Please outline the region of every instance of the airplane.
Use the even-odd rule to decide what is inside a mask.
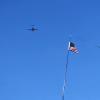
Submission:
[[[39,29],[34,28],[34,26],[33,24],[31,29],[26,29],[24,30],[29,30],[33,32]]]

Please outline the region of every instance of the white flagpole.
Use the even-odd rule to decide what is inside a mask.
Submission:
[[[66,75],[67,77],[67,72],[69,59],[69,53],[70,43],[70,41],[68,45],[67,56],[65,69],[65,74],[63,87],[62,92],[62,100],[64,100],[64,95],[67,84],[67,79]]]

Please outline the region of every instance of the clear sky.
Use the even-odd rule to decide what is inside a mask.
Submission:
[[[100,45],[100,0],[0,0],[0,100],[61,100],[61,91],[63,83],[64,77],[64,72],[66,60],[65,51],[66,53],[69,35],[72,31],[72,39],[75,43],[79,51],[79,54],[74,54],[70,53],[69,58],[69,63],[67,76],[68,80],[68,86],[65,93],[65,100],[100,100],[100,48],[97,48],[98,45]],[[31,28],[32,24],[36,26],[39,30],[39,31],[33,33],[33,32],[25,30],[27,28]]]

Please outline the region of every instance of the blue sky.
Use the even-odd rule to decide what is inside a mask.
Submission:
[[[100,1],[98,0],[40,0],[4,0],[0,2],[0,100],[61,100],[61,91],[63,83],[64,77],[64,71],[66,60],[65,51],[66,53],[69,35],[72,31],[72,41],[74,41],[79,51],[79,54],[74,54],[70,53],[69,58],[69,63],[67,76],[68,80],[68,86],[65,93],[65,99],[72,100],[100,100],[100,94],[99,96],[100,88],[100,77],[99,79],[100,73],[100,48],[97,48],[97,45],[100,45],[100,27],[99,29],[100,23]],[[23,30],[27,28],[32,28],[30,27],[34,24],[40,31],[34,32]]]

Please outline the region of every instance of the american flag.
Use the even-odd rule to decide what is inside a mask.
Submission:
[[[73,53],[78,53],[78,50],[73,42],[69,42],[68,49],[70,51],[75,52]]]

